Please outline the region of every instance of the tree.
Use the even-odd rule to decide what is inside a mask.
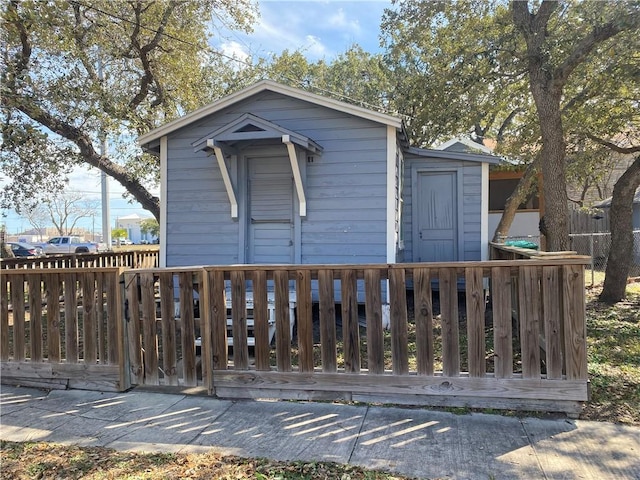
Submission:
[[[568,35],[557,27],[557,22],[566,17],[558,2],[544,0],[534,13],[526,1],[516,1],[512,3],[513,21],[524,38],[526,45],[526,59],[531,93],[535,102],[541,135],[541,168],[544,180],[543,186],[546,209],[545,213],[548,232],[547,240],[550,250],[568,250],[569,246],[567,204],[565,131],[563,127],[561,103],[569,78],[579,65],[587,61],[593,53],[598,54],[597,47],[626,30],[637,30],[640,24],[637,7],[623,3],[608,9],[598,7],[597,16],[591,11],[593,7],[583,9],[575,7],[591,17],[577,34]],[[554,30],[559,33],[552,36]]]
[[[12,251],[8,243],[5,242],[6,234],[6,229],[5,225],[0,225],[0,258],[14,258],[15,256]]]
[[[422,135],[425,141],[462,132],[479,139],[488,135],[499,141],[500,150],[529,161],[539,156],[543,182],[549,249],[560,250],[568,249],[566,169],[567,137],[566,123],[571,129],[584,128],[585,122],[596,119],[595,125],[605,125],[609,119],[609,129],[618,127],[629,121],[629,112],[638,96],[623,93],[624,83],[633,84],[638,71],[623,65],[636,63],[640,19],[637,2],[598,2],[560,3],[546,0],[538,3],[514,1],[508,5],[499,1],[442,2],[416,1],[401,2],[398,11],[388,11],[383,22],[389,61],[397,66],[399,89],[405,89],[407,101],[405,112],[416,118],[431,116],[436,119],[433,125],[420,120],[416,125],[425,125]],[[593,107],[601,101],[609,107],[615,103],[616,109]],[[393,98],[401,98],[405,92],[400,90]]]
[[[111,236],[113,239],[118,241],[118,244],[120,244],[120,241],[127,238],[127,230],[123,228],[113,228],[111,232]]]
[[[320,60],[314,63],[309,63],[302,53],[285,51],[278,55],[273,55],[263,67],[267,75],[273,80],[322,95],[375,110],[389,110],[394,109],[393,104],[389,97],[391,90],[391,78],[381,55],[367,52],[357,45],[353,45],[343,53],[339,55],[330,63]]]
[[[51,219],[48,211],[45,204],[41,203],[36,205],[32,208],[24,212],[24,216],[25,215],[30,225],[37,231],[39,236],[39,240],[42,241],[42,237],[45,232],[46,226],[50,224]]]
[[[610,218],[611,244],[606,268],[604,285],[599,300],[609,304],[613,304],[625,298],[627,281],[630,268],[629,258],[633,256],[633,202],[635,191],[640,185],[640,145],[623,146],[591,135],[591,139],[618,153],[629,154],[638,154],[634,161],[618,180],[615,184],[610,207]]]
[[[209,92],[211,72],[207,70],[208,39],[212,31],[208,22],[215,17],[229,26],[247,30],[254,18],[255,7],[247,0],[229,0],[155,1],[133,0],[114,2],[107,0],[58,0],[49,2],[10,0],[3,5],[3,46],[2,69],[0,73],[2,130],[1,165],[14,181],[3,190],[3,202],[19,210],[32,205],[64,187],[64,179],[74,165],[82,165],[99,169],[123,185],[130,195],[159,219],[159,201],[146,188],[158,178],[157,159],[127,147],[137,135],[210,101]],[[122,155],[107,156],[99,153],[97,146],[102,135],[107,135],[114,150]]]
[[[159,237],[160,227],[158,222],[154,219],[146,219],[142,220],[140,225],[141,233],[145,235],[149,235],[153,237]]]
[[[74,230],[79,221],[84,218],[88,218],[95,215],[97,211],[99,202],[96,200],[86,200],[81,193],[73,192],[65,192],[54,196],[29,211],[27,215],[31,224],[35,227],[34,222],[37,217],[38,222],[43,222],[45,218],[49,220],[58,231],[58,235],[73,235]]]

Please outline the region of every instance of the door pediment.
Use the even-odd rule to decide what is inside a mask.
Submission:
[[[218,144],[229,146],[233,146],[241,142],[249,142],[259,140],[267,140],[271,139],[280,141],[284,136],[288,136],[291,142],[314,154],[322,152],[322,147],[312,140],[305,136],[250,113],[245,113],[233,121],[192,143],[195,152],[210,149],[209,145],[211,140]]]

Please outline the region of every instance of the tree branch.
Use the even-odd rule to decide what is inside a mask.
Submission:
[[[152,67],[152,63],[149,54],[159,46],[160,42],[163,37],[166,26],[171,16],[178,5],[176,1],[169,2],[153,38],[150,42],[142,46],[139,39],[141,23],[142,6],[140,2],[136,2],[133,6],[135,15],[135,20],[134,29],[131,35],[131,40],[133,48],[137,52],[143,68],[144,73],[141,78],[139,84],[139,91],[129,103],[129,107],[134,109],[141,104],[148,95],[150,86],[154,83],[157,97],[152,104],[153,108],[159,105],[164,101],[164,91],[160,83],[155,77]]]
[[[565,59],[563,63],[556,68],[553,75],[554,83],[561,86],[565,84],[569,76],[575,69],[592,51],[596,46],[620,33],[620,32],[640,26],[640,16],[629,14],[622,18],[618,18],[601,26],[596,26],[587,36],[580,40],[569,56]]]
[[[11,106],[19,110],[36,122],[75,144],[79,149],[84,161],[90,165],[101,170],[124,186],[142,206],[145,210],[149,210],[158,220],[160,211],[158,197],[152,196],[140,182],[119,165],[111,161],[108,157],[101,155],[95,150],[91,138],[81,130],[53,116],[35,104],[32,100],[17,95],[11,101]]]
[[[593,135],[588,133],[584,134],[590,139],[618,153],[625,154],[631,154],[635,153],[640,152],[640,145],[637,145],[629,147],[622,147],[616,144]]]

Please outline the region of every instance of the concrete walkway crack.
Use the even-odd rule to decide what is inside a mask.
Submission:
[[[549,480],[547,476],[542,463],[538,452],[535,446],[535,442],[532,435],[531,436],[526,427],[526,421],[525,423],[521,417],[519,421],[524,433],[531,448],[533,450],[534,458],[542,476],[541,478],[545,480]]]
[[[366,422],[370,407],[369,405],[366,405],[365,410],[365,412],[363,416],[361,424],[357,433],[356,439],[354,443],[348,458],[347,462],[348,464],[352,464],[352,459],[356,449],[360,441],[360,435]]]

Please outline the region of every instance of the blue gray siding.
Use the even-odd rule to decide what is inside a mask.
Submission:
[[[386,126],[327,108],[270,92],[263,92],[170,134],[168,140],[167,197],[167,266],[244,263],[246,259],[244,248],[247,228],[246,207],[246,169],[242,154],[227,160],[238,201],[240,214],[238,219],[231,219],[229,202],[215,158],[207,156],[204,151],[194,152],[191,144],[248,112],[308,137],[323,147],[323,152],[308,162],[304,155],[299,155],[303,177],[307,199],[307,216],[299,220],[297,240],[298,258],[306,264],[386,262]],[[273,147],[286,154],[284,144]]]

